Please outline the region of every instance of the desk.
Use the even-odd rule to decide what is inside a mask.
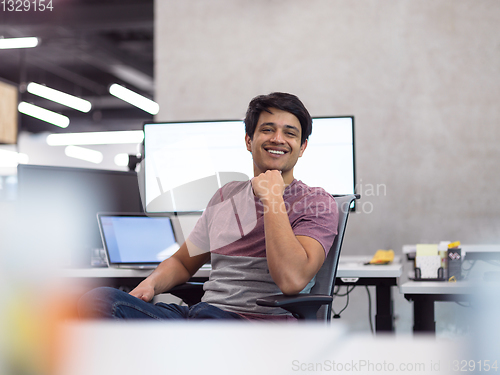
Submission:
[[[109,268],[111,267],[97,267],[95,268],[79,268],[65,269],[61,270],[60,277],[75,280],[82,283],[88,287],[108,286],[120,289],[127,292],[135,288],[138,284],[152,273],[154,269]],[[203,282],[209,279],[208,278],[211,270],[211,265],[205,265],[198,270],[190,281]]]
[[[79,279],[91,279],[100,280],[115,279],[121,281],[125,281],[130,278],[135,284],[131,287],[135,287],[140,281],[148,276],[152,273],[153,269],[142,269],[120,268],[99,267],[97,268],[82,268],[64,269],[61,276],[65,277]],[[207,280],[211,269],[210,265],[205,265],[192,277],[195,279],[200,279]]]
[[[435,329],[434,302],[439,301],[469,301],[474,288],[469,283],[462,281],[454,283],[446,282],[418,281],[410,281],[400,285],[400,291],[408,301],[413,301],[414,319],[414,324],[413,329],[414,333],[420,332],[435,333]]]
[[[402,264],[397,256],[392,264],[384,265],[365,265],[372,257],[348,256],[341,256],[337,272],[336,285],[356,285],[375,286],[376,290],[376,304],[375,327],[376,332],[394,332],[393,317],[393,310],[392,287],[397,286],[398,280],[402,273]]]
[[[486,245],[462,244],[460,247],[465,260],[490,259],[500,259],[500,245]],[[416,253],[416,247],[415,243],[410,245],[403,245],[402,251],[408,260],[414,260]]]
[[[394,331],[393,320],[393,304],[391,287],[396,286],[399,278],[402,273],[402,265],[397,258],[394,263],[387,265],[363,265],[372,258],[370,257],[351,256],[343,257],[341,256],[337,272],[336,285],[364,285],[376,287],[376,323],[375,328],[377,332],[388,332]],[[72,269],[64,270],[63,276],[78,279],[94,280],[97,284],[121,287],[133,288],[151,273],[151,269],[146,270],[132,269],[100,268],[88,268],[86,269]],[[192,281],[207,281],[211,269],[209,265],[201,268],[193,277]]]

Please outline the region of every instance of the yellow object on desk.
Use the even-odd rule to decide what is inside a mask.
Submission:
[[[392,250],[377,250],[375,254],[368,264],[386,264],[391,263],[394,259],[394,251]]]

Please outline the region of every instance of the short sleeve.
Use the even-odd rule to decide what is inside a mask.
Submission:
[[[187,239],[200,249],[206,252],[210,251],[209,225],[209,211],[205,210],[202,215],[198,220],[195,226],[189,235]],[[207,207],[211,207],[221,202],[221,189],[218,189],[217,191],[211,199]]]
[[[323,247],[325,251],[325,255],[327,255],[332,245],[338,230],[338,208],[334,198],[323,190],[318,189],[306,195],[299,201],[294,203],[291,208],[292,212],[290,214],[293,218],[291,224],[293,232],[297,236],[305,236],[310,237],[318,241]]]
[[[216,215],[221,215],[218,210],[221,206],[221,203],[225,204],[228,200],[249,188],[251,185],[250,181],[242,182],[230,182],[223,186],[222,188],[218,189],[209,202],[206,209],[196,224],[194,228],[187,238],[190,241],[202,251],[210,251],[213,245],[217,244],[217,238],[212,239],[215,243],[211,244],[210,235],[211,225],[213,225],[212,221]]]

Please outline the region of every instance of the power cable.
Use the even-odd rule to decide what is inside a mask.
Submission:
[[[336,319],[340,318],[343,311],[345,311],[348,306],[349,302],[349,294],[354,290],[356,286],[354,285],[350,290],[348,285],[347,287],[346,285],[346,293],[344,294],[338,294],[338,291],[341,291],[340,290],[340,286],[339,288],[337,292],[334,293],[334,296],[339,297],[347,296],[346,297],[346,303],[343,309],[342,309],[337,313],[335,312],[333,308],[333,304],[332,303],[332,308],[333,318]]]

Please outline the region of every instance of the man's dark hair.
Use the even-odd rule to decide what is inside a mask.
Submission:
[[[244,122],[246,134],[252,139],[260,116],[263,110],[271,114],[270,108],[274,108],[291,113],[298,119],[301,125],[301,145],[307,140],[312,131],[312,120],[309,113],[297,96],[287,93],[275,92],[268,95],[261,95],[254,98],[249,105]]]

